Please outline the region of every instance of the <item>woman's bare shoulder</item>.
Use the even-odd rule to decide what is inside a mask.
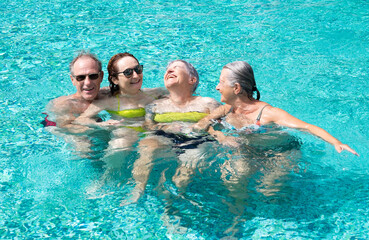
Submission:
[[[220,105],[214,98],[208,97],[196,96],[196,99],[195,97],[194,102],[201,104],[215,104]]]
[[[151,105],[160,106],[166,105],[170,104],[170,99],[168,98],[159,98],[161,99],[154,100],[151,104]]]
[[[143,88],[142,91],[147,94],[157,99],[167,96],[169,93],[167,89],[162,87],[158,87],[156,88]]]
[[[288,118],[290,116],[291,116],[288,112],[282,109],[268,104],[265,107],[263,110],[261,120],[264,121],[265,125],[267,123],[273,122],[276,123],[280,121],[281,120]]]

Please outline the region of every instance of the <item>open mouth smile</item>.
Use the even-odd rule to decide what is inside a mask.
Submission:
[[[93,87],[91,88],[84,88],[83,91],[89,92],[94,90],[96,88]]]
[[[133,79],[131,82],[131,84],[137,84],[141,82],[141,79]]]

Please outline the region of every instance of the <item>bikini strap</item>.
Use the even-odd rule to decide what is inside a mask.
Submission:
[[[262,114],[262,113],[265,107],[269,106],[271,105],[267,104],[264,106],[263,107],[260,111],[256,119],[256,125],[260,126],[261,125],[260,121]]]
[[[233,106],[231,106],[230,110],[222,117],[219,119],[217,120],[225,120],[229,113],[230,114],[233,110]]]
[[[226,116],[230,113],[233,112],[233,108],[234,109],[232,105],[230,109],[228,112],[227,112],[225,116]]]

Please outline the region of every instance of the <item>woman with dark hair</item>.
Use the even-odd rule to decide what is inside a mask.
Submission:
[[[128,156],[132,153],[132,147],[140,138],[140,132],[144,131],[142,127],[146,115],[145,106],[168,93],[164,88],[142,89],[143,77],[143,66],[139,63],[138,59],[128,52],[115,54],[110,60],[107,67],[111,96],[101,99],[92,102],[86,110],[79,117],[75,119],[74,123],[94,127],[105,127],[109,126],[113,127],[111,134],[111,139],[106,154],[102,160],[106,163],[106,169],[100,181],[95,185],[91,186],[88,192],[92,193],[114,175],[114,171],[121,171],[123,165],[127,163]],[[102,122],[96,122],[93,117],[105,110],[112,116],[109,120]]]
[[[314,125],[305,122],[293,116],[281,109],[272,106],[265,102],[259,100],[260,94],[257,88],[252,68],[247,62],[241,61],[237,61],[228,64],[223,67],[218,84],[216,88],[221,94],[221,102],[227,103],[221,106],[199,122],[194,125],[194,129],[199,130],[208,129],[212,124],[214,120],[221,120],[221,124],[226,128],[236,130],[240,132],[258,132],[262,131],[264,125],[276,124],[276,125],[299,129],[299,130],[306,131],[321,138],[335,147],[336,151],[340,153],[342,150],[346,150],[356,155],[358,155],[354,150],[347,145],[342,143],[323,129]],[[220,141],[225,135],[219,134]],[[256,92],[256,99],[254,96]]]
[[[101,100],[93,101],[87,109],[73,123],[90,126],[100,126],[115,125],[119,124],[125,126],[122,128],[118,128],[113,131],[114,138],[110,143],[111,147],[118,148],[130,147],[134,141],[138,140],[137,133],[141,131],[145,115],[145,106],[157,99],[166,94],[168,92],[163,88],[141,89],[143,81],[143,67],[136,58],[131,54],[126,52],[114,55],[110,60],[107,67],[108,73],[108,78],[110,86],[111,96]],[[111,116],[110,120],[103,122],[96,122],[92,118],[105,109]]]

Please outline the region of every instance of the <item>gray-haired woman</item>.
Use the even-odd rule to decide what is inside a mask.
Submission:
[[[234,129],[239,131],[258,132],[263,125],[267,125],[274,124],[291,128],[295,128],[304,131],[306,131],[321,138],[335,147],[336,151],[340,153],[341,151],[346,150],[358,156],[355,150],[344,144],[323,129],[314,125],[305,122],[293,116],[281,109],[272,106],[265,102],[259,100],[260,94],[257,88],[252,68],[247,62],[241,61],[237,61],[228,64],[223,67],[218,84],[216,88],[221,94],[221,102],[226,103],[215,110],[209,115],[194,125],[194,129],[200,130],[207,129],[215,119],[221,119],[224,126],[230,129]],[[256,92],[256,99],[254,96]]]

